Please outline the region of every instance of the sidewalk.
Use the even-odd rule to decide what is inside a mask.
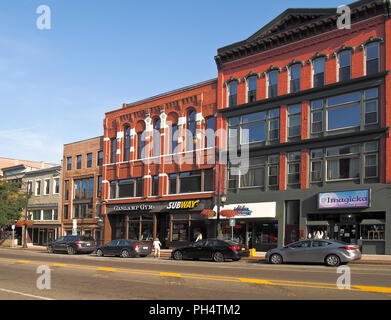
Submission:
[[[373,255],[363,254],[361,260],[355,261],[350,263],[359,264],[387,264],[391,265],[391,255]],[[41,251],[45,251],[47,250],[45,246],[30,246],[27,248],[23,248],[22,246],[18,246],[14,248],[8,247],[0,246],[0,248],[5,248],[17,250],[22,250]],[[266,252],[256,252],[256,255],[244,258],[242,260],[255,260],[264,261]],[[172,250],[170,249],[161,249],[161,257],[170,257]],[[153,251],[152,253],[151,255],[153,255]]]

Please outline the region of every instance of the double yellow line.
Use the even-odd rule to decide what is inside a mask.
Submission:
[[[44,261],[35,261],[12,259],[4,258],[0,258],[0,261],[11,263],[31,264],[38,265],[45,265],[53,267],[57,267],[86,270],[119,273],[123,273],[137,275],[143,275],[189,279],[216,281],[240,283],[265,285],[268,286],[286,286],[293,287],[312,288],[325,289],[340,290],[336,284],[309,282],[274,280],[251,278],[230,277],[211,275],[176,273],[164,272],[148,270],[113,268],[109,267],[89,266],[72,264],[56,263],[51,263]],[[391,294],[391,288],[389,287],[361,286],[357,285],[351,285],[350,288],[344,290],[358,292],[371,292],[376,293]]]

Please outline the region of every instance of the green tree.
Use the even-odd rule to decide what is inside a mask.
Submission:
[[[0,178],[0,231],[2,231],[17,220],[21,218],[22,212],[25,206],[26,193],[22,192],[20,188],[20,183],[10,182]]]

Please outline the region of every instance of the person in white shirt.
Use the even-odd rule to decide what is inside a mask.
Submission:
[[[199,232],[195,241],[196,242],[200,241],[201,239],[202,241],[202,234],[203,233]]]
[[[155,259],[158,254],[158,258],[160,258],[160,251],[161,243],[158,238],[155,238],[153,243],[154,251],[154,255]]]

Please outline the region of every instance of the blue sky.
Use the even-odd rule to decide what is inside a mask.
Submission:
[[[103,135],[103,121],[105,112],[120,108],[123,103],[128,103],[188,85],[217,77],[217,70],[214,59],[218,48],[246,39],[286,9],[293,7],[335,7],[346,4],[340,0],[294,1],[234,0],[176,0],[158,1],[105,0],[1,0],[0,5],[0,157],[61,163],[63,144]],[[37,9],[42,4],[51,8],[51,30],[39,30],[35,24],[39,16]]]

